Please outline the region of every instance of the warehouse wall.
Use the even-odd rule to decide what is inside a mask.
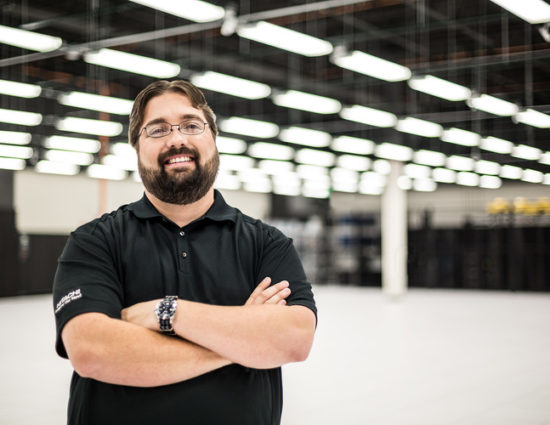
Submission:
[[[98,216],[99,181],[85,176],[73,176],[69,177],[55,175],[39,174],[32,171],[15,172],[14,183],[14,201],[17,229],[20,233],[33,234],[47,234],[66,235],[80,225]],[[270,198],[268,194],[250,193],[223,190],[223,194],[227,202],[238,207],[245,213],[252,216],[261,218],[266,217],[269,211]],[[143,187],[141,183],[128,180],[126,181],[107,181],[107,211],[111,211],[123,204],[130,203],[142,197]]]

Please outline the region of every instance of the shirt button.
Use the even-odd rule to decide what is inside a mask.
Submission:
[[[185,237],[185,232],[183,231],[181,231],[180,230],[179,235],[183,237],[184,235]]]
[[[187,257],[187,252],[182,252],[182,257],[185,258]]]

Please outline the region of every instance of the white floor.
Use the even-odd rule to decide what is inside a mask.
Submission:
[[[550,425],[550,294],[535,294],[434,290],[411,290],[401,300],[389,300],[379,290],[353,287],[317,286],[315,290],[319,311],[319,322],[315,345],[307,362],[284,367],[285,403],[283,425],[335,424],[350,425]],[[57,358],[53,348],[54,324],[49,295],[0,299],[0,425],[59,425],[65,423],[65,412],[71,368],[67,361]]]

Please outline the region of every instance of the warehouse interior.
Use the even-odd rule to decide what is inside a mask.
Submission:
[[[55,357],[50,293],[57,260],[72,229],[143,195],[134,149],[127,143],[128,117],[134,96],[146,85],[158,79],[186,79],[201,87],[218,120],[221,164],[215,186],[230,204],[279,228],[293,239],[318,299],[320,316],[316,345],[307,363],[286,367],[284,424],[326,423],[421,424],[550,424],[550,376],[545,365],[550,349],[550,150],[550,6],[547,0],[373,0],[180,2],[178,10],[168,10],[168,2],[140,0],[0,0],[0,310],[2,339],[13,342],[2,354],[0,408],[8,423],[61,423],[65,413],[71,364]],[[31,396],[42,399],[36,414],[21,411],[25,399],[20,377],[40,381]],[[24,332],[9,326],[14,314],[22,320]],[[36,342],[25,340],[38,329]],[[25,371],[21,361],[36,365]]]

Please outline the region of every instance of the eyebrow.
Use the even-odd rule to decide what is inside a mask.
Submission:
[[[195,114],[185,114],[180,117],[180,123],[184,121],[184,120],[195,119],[200,121],[203,122],[203,118]],[[144,126],[144,127],[155,124],[160,123],[167,123],[166,119],[161,118],[157,118],[147,122]]]

